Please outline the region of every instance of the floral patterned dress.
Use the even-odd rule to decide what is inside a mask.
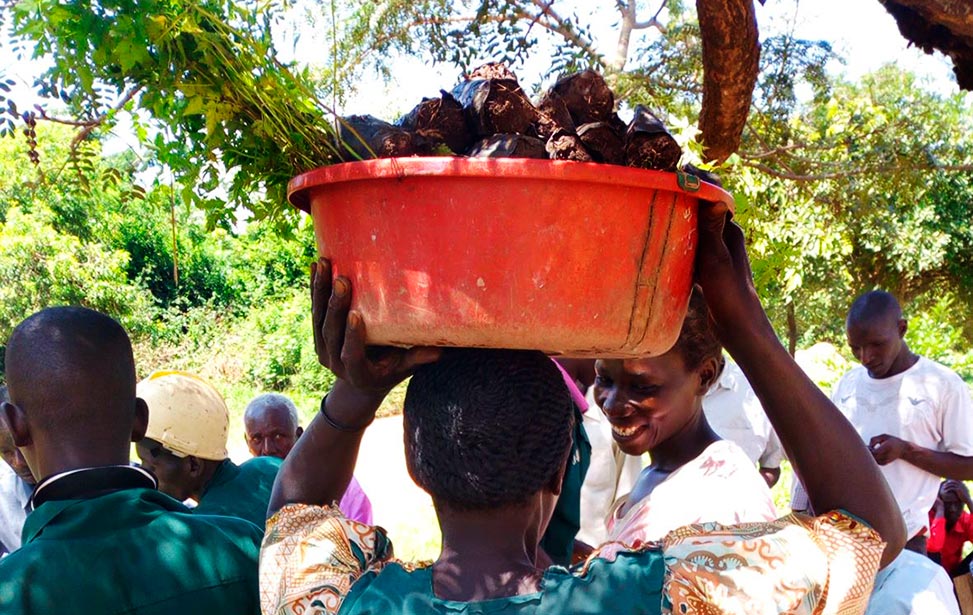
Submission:
[[[608,613],[765,615],[783,613],[798,615],[848,615],[864,613],[885,544],[868,525],[841,511],[814,518],[792,515],[771,522],[726,526],[707,524],[684,527],[670,533],[663,541],[628,550],[609,544],[594,552],[583,565],[570,570],[553,566],[545,574],[536,593],[476,602],[456,602],[436,598],[432,589],[432,568],[428,565],[410,565],[395,560],[384,530],[345,519],[337,508],[289,504],[268,520],[260,561],[260,591],[264,615],[346,615],[372,613],[404,614],[431,613],[603,614]]]

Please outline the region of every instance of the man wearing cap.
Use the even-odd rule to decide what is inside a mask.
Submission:
[[[250,523],[234,518],[192,514],[183,504],[157,491],[155,479],[146,471],[129,465],[130,444],[144,436],[147,420],[146,404],[136,398],[136,377],[131,345],[122,327],[108,316],[84,308],[64,307],[45,309],[19,324],[6,346],[6,375],[11,400],[0,405],[0,413],[38,484],[31,495],[21,548],[0,560],[0,613],[7,615],[39,615],[56,613],[154,615],[173,612],[182,615],[258,615],[257,564],[261,532]]]
[[[246,519],[263,529],[269,500],[281,459],[274,457],[257,457],[238,466],[229,459],[226,450],[229,424],[229,414],[224,400],[214,388],[199,377],[184,372],[166,371],[153,374],[138,384],[137,394],[149,407],[149,420],[145,438],[137,443],[136,450],[143,467],[158,477],[160,490],[179,500],[193,499],[199,504],[194,511],[199,514],[224,515]]]

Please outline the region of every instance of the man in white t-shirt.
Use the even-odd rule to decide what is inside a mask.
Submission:
[[[857,299],[850,309],[846,323],[847,339],[853,353],[861,364],[843,376],[835,388],[831,399],[850,420],[869,447],[890,486],[903,514],[909,538],[906,547],[923,554],[928,533],[928,512],[937,497],[941,477],[963,480],[973,479],[973,401],[966,385],[958,375],[944,366],[911,352],[903,339],[908,326],[897,301],[891,294],[881,291],[872,291]]]
[[[759,471],[769,487],[773,487],[779,479],[783,450],[778,438],[744,374],[734,363],[724,358],[722,372],[703,399],[703,410],[707,420],[717,434],[741,447],[754,464],[758,465]]]

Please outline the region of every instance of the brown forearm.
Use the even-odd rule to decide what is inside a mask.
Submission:
[[[966,480],[973,480],[973,457],[969,457],[947,452],[941,452],[922,447],[913,443],[908,443],[908,446],[901,459],[928,472],[947,479]]]
[[[341,499],[352,477],[364,429],[385,397],[385,392],[362,391],[351,386],[339,379],[326,398],[327,412],[332,421],[342,426],[361,429],[346,431],[335,429],[319,412],[299,439],[283,463],[276,479],[268,511],[268,517],[287,504],[300,503],[319,505],[328,505]]]

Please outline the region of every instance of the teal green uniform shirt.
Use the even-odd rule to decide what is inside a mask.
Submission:
[[[472,615],[501,613],[507,615],[604,615],[612,613],[659,615],[663,604],[662,589],[665,571],[662,551],[655,549],[622,554],[613,562],[594,559],[584,575],[573,574],[562,567],[547,568],[537,593],[475,602],[456,602],[435,597],[432,588],[432,568],[428,567],[409,572],[397,563],[390,563],[379,573],[369,572],[355,582],[340,609],[338,615],[399,615],[427,613]]]
[[[109,615],[250,615],[259,615],[257,560],[262,532],[251,523],[236,519],[192,514],[183,504],[153,489],[130,488],[87,499],[50,500],[41,504],[26,518],[21,549],[0,560],[0,612],[4,615],[35,615],[63,613]]]
[[[195,510],[196,514],[222,515],[236,517],[250,521],[262,529],[265,525],[268,506],[276,476],[283,461],[275,457],[264,456],[251,459],[239,466],[228,459],[223,461],[201,495],[199,503]]]

